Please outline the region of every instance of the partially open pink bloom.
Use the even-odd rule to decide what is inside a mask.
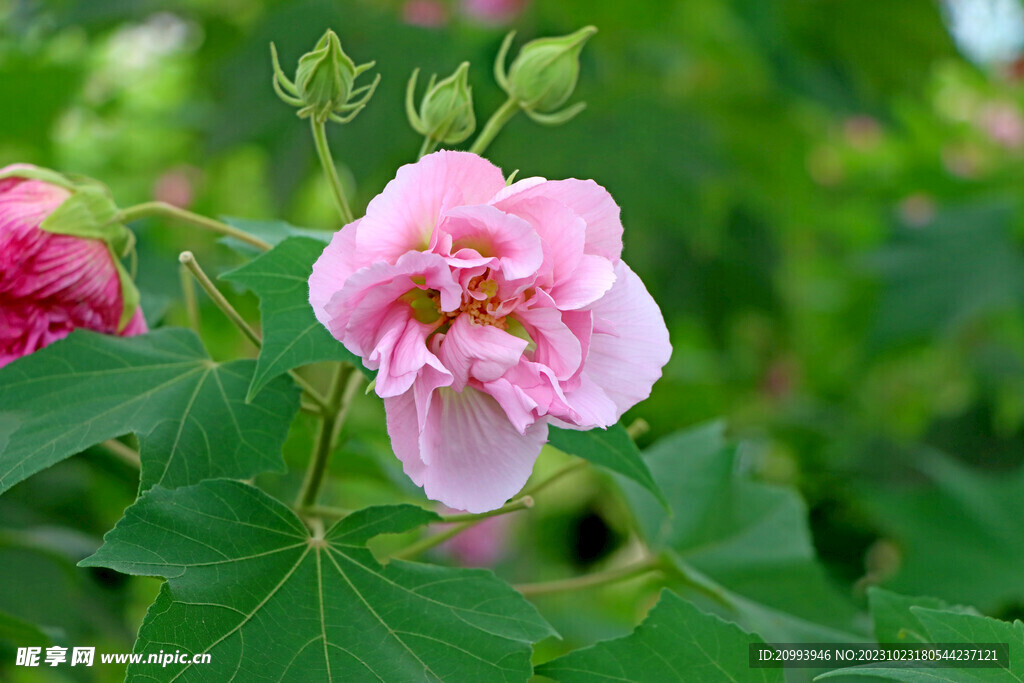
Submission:
[[[525,179],[507,187],[500,169],[472,153],[441,151],[406,166],[370,204],[364,217],[339,230],[312,269],[309,298],[319,321],[370,369],[378,370],[375,391],[384,399],[392,445],[406,472],[432,498],[454,508],[480,513],[500,506],[523,486],[547,437],[548,425],[584,429],[612,426],[627,409],[648,396],[671,352],[667,331],[659,309],[640,280],[620,258],[622,230],[618,207],[606,190],[592,181]]]
[[[146,332],[146,324],[139,308],[123,328],[119,330],[123,309],[121,281],[108,246],[101,240],[51,233],[40,229],[40,224],[72,194],[68,190],[45,182],[16,177],[0,178],[0,367],[66,336],[77,327],[126,336]],[[0,173],[30,167],[12,166],[0,169]]]

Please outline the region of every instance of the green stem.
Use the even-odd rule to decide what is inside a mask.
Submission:
[[[494,112],[474,142],[469,151],[476,154],[481,155],[501,130],[508,122],[519,110],[519,105],[511,96],[505,103]]]
[[[158,217],[177,220],[219,234],[235,238],[259,249],[266,251],[271,249],[272,245],[244,231],[224,223],[180,208],[164,202],[149,202],[122,209],[118,214],[117,220],[127,223],[141,218],[152,217]]]
[[[310,117],[311,125],[315,146],[323,169],[327,177],[338,209],[344,224],[352,223],[353,215],[346,199],[328,143],[326,135],[325,122],[319,121],[314,117]]]
[[[183,266],[189,270],[213,302],[236,327],[259,349],[261,345],[261,340],[259,336],[248,324],[219,291],[197,262],[194,255],[191,251],[183,251],[179,256],[179,260]]]
[[[259,335],[242,317],[219,291],[197,262],[192,252],[186,251],[179,254],[179,261],[195,278],[213,302],[236,327],[259,349],[261,348],[261,339]],[[300,388],[323,410],[327,409],[327,401],[303,377],[293,370],[288,373]]]
[[[139,453],[130,447],[115,439],[104,441],[102,445],[106,450],[116,456],[117,458],[135,469],[140,469],[141,463]]]
[[[418,160],[435,149],[438,143],[439,142],[430,137],[426,135],[417,156]]]
[[[472,520],[457,524],[454,526],[441,532],[428,536],[392,554],[392,559],[410,559],[417,556],[422,553],[441,544],[468,529],[474,526],[482,520]]]
[[[515,585],[515,589],[525,596],[533,596],[579,590],[623,581],[643,575],[653,571],[658,571],[662,568],[657,558],[648,558],[643,561],[617,568],[562,580],[546,582]]]
[[[305,509],[314,506],[327,471],[327,467],[341,427],[347,415],[348,409],[361,381],[361,376],[351,364],[343,363],[339,367],[327,400],[327,406],[321,422],[310,463],[307,469],[305,479],[296,500],[296,508]]]
[[[476,514],[470,513],[449,515],[443,518],[443,522],[457,524],[441,532],[426,537],[398,551],[392,555],[392,559],[410,559],[454,537],[489,518],[533,507],[534,501],[530,496],[523,496],[495,510]]]
[[[324,411],[321,407],[315,404],[302,401],[300,404],[300,410],[308,414],[318,417],[322,416]]]
[[[660,559],[660,569],[680,583],[725,607],[734,610],[738,608],[735,600],[729,596],[723,588],[688,564],[680,559],[671,560],[666,557]]]
[[[199,312],[193,280],[187,267],[183,264],[180,269],[180,273],[181,285],[186,315],[190,328],[198,334],[200,331],[200,325]]]
[[[301,508],[300,512],[311,516],[340,519],[345,517],[352,513],[352,510],[335,507],[331,506],[313,505],[302,509]]]
[[[501,507],[494,510],[482,513],[462,513],[443,516],[443,523],[451,523],[471,521],[481,521],[488,518],[505,514],[523,509],[533,508],[534,502],[533,498],[528,496],[523,496],[507,503]]]

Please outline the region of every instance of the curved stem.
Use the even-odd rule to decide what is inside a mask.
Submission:
[[[267,251],[271,249],[272,245],[244,231],[217,220],[188,211],[164,202],[155,201],[136,205],[121,210],[116,218],[120,221],[127,223],[141,218],[152,217],[158,217],[176,220],[219,234],[235,238],[259,249]]]
[[[422,144],[417,156],[417,160],[434,150],[438,143],[438,142],[429,136],[425,136]]]
[[[184,251],[179,256],[179,261],[195,278],[213,302],[236,327],[259,349],[261,348],[261,339],[258,333],[249,325],[220,292],[199,265],[191,251]],[[306,395],[324,411],[327,407],[327,402],[316,389],[294,370],[290,370],[289,374]]]
[[[678,558],[671,560],[666,557],[660,559],[660,568],[668,575],[688,588],[705,596],[725,607],[736,610],[737,602],[729,595],[725,589],[701,573],[684,561]]]
[[[189,270],[213,302],[224,314],[257,348],[261,348],[261,340],[259,336],[248,324],[219,291],[197,262],[192,251],[184,251],[179,256],[179,260],[183,266]]]
[[[661,571],[661,564],[657,558],[648,558],[640,562],[604,571],[556,581],[515,585],[515,589],[525,596],[533,596],[577,590],[605,585],[638,577],[653,571]]]
[[[500,131],[519,110],[518,104],[511,96],[505,103],[494,112],[474,142],[469,151],[476,154],[481,155]]]
[[[441,532],[426,537],[398,551],[391,556],[394,559],[409,559],[443,543],[470,528],[489,518],[533,507],[534,501],[530,496],[524,496],[510,502],[499,508],[488,512],[475,514],[471,513],[449,515],[444,517],[442,523],[458,523],[453,526]]]
[[[328,179],[335,201],[344,224],[352,223],[353,219],[353,214],[347,202],[327,140],[324,121],[319,121],[314,117],[310,117],[311,125],[315,146],[323,169]]]
[[[361,381],[361,376],[352,365],[346,363],[339,365],[327,402],[327,406],[323,416],[310,463],[301,489],[296,500],[296,507],[300,509],[313,507],[317,498],[325,476],[330,457],[333,451],[342,424],[347,416],[348,409]]]
[[[470,521],[481,521],[488,518],[505,514],[523,509],[533,508],[534,502],[533,498],[528,496],[523,496],[507,503],[501,507],[494,510],[482,513],[462,513],[443,516],[443,523],[450,523]]]
[[[474,526],[482,520],[472,520],[463,522],[441,532],[426,537],[398,551],[391,555],[391,559],[410,559],[430,549],[435,547],[460,534],[464,531]]]

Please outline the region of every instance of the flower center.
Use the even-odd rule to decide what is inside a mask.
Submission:
[[[468,314],[471,324],[495,326],[503,330],[509,329],[505,316],[494,315],[501,303],[497,298],[498,290],[498,282],[488,279],[486,274],[470,279],[459,309],[452,311],[443,311],[441,307],[440,294],[437,290],[413,288],[399,298],[409,305],[414,319],[425,324],[437,324],[436,332],[446,332],[451,321],[462,314]]]
[[[485,279],[486,275],[473,277],[469,282],[467,288],[468,296],[465,296],[459,311],[447,314],[453,317],[459,313],[469,314],[472,324],[495,326],[503,330],[507,329],[506,316],[495,317],[494,312],[501,303],[497,300],[498,284],[493,280]],[[481,294],[485,298],[476,298],[473,294]]]

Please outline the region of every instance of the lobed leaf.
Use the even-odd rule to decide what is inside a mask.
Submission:
[[[242,267],[221,276],[225,280],[237,283],[255,292],[259,298],[262,320],[263,342],[247,397],[249,401],[271,380],[293,368],[320,361],[350,361],[371,378],[376,374],[364,368],[361,360],[352,354],[324,328],[316,318],[309,302],[308,280],[314,263],[324,249],[323,242],[305,237],[288,237],[272,250],[261,255]]]
[[[158,484],[168,488],[191,484],[212,477],[246,478],[262,472],[284,470],[281,449],[291,421],[298,408],[298,391],[284,378],[274,382],[251,404],[244,400],[256,364],[250,360],[215,363],[207,355],[196,335],[188,330],[168,328],[126,339],[83,330],[0,369],[0,444],[7,444],[0,453],[0,493],[35,473],[102,441],[133,432],[139,436],[142,466],[140,484],[143,490]]]
[[[921,667],[908,664],[879,663],[839,669],[817,677],[815,681],[843,676],[856,677],[871,677],[902,681],[906,683],[974,683],[986,681],[1024,681],[1024,622],[1018,621],[1011,623],[991,618],[959,611],[929,609],[912,605],[909,609],[915,622],[923,628],[926,639],[921,642],[963,645],[968,650],[972,644],[1009,643],[1009,661],[1007,667],[987,668],[973,668]]]
[[[554,428],[549,429],[549,443],[563,452],[580,457],[592,463],[622,475],[639,484],[647,490],[667,509],[668,504],[664,495],[652,476],[637,447],[621,424],[616,424],[606,430],[596,429],[582,431]]]
[[[530,644],[554,633],[529,602],[488,571],[457,569],[399,561],[381,567],[364,543],[375,534],[405,531],[438,518],[436,514],[407,505],[369,508],[350,515],[322,534],[311,534],[292,510],[255,488],[235,481],[212,480],[174,491],[154,487],[132,505],[98,551],[81,565],[108,567],[126,573],[162,576],[168,579],[140,629],[136,652],[174,651],[211,654],[211,663],[200,666],[170,665],[158,675],[182,681],[235,680],[337,680],[524,681],[531,675]],[[152,665],[129,666],[128,678],[153,676]]]
[[[628,481],[622,485],[643,535],[652,549],[665,552],[689,585],[703,584],[705,593],[716,595],[725,615],[772,642],[843,642],[863,639],[856,632],[856,609],[832,587],[817,560],[806,518],[806,507],[795,492],[749,479],[738,472],[736,447],[726,442],[722,423],[712,423],[666,438],[645,451],[645,459],[655,480],[659,482],[672,510],[668,513]]]
[[[588,683],[592,681],[614,681],[644,683],[651,681],[719,681],[772,682],[784,680],[782,669],[753,669],[748,667],[748,648],[751,643],[764,643],[761,639],[716,616],[705,613],[668,590],[663,590],[659,601],[633,633],[622,638],[601,642],[591,647],[579,650],[539,666],[536,672],[564,683]]]

